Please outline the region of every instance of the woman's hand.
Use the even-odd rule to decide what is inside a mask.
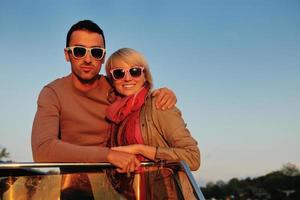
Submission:
[[[170,109],[174,107],[177,101],[177,99],[175,93],[171,90],[167,88],[159,88],[161,89],[157,89],[152,92],[152,96],[154,97],[154,96],[156,97],[155,101],[155,105],[157,109],[165,110],[166,109]]]
[[[116,151],[115,151],[111,149],[108,154],[107,156],[107,160],[112,164],[117,167],[117,171],[120,173],[125,173],[132,172],[137,168],[140,166],[140,162],[137,158],[135,154],[131,154],[126,152]]]
[[[128,153],[133,154],[140,154],[140,151],[139,151],[141,147],[139,147],[139,144],[131,144],[133,145],[122,146],[114,147],[110,148],[115,151],[119,151]]]
[[[151,160],[155,160],[156,151],[156,147],[140,144],[131,144],[133,145],[122,146],[114,147],[110,148],[115,151],[119,151],[128,153],[133,154],[139,154],[144,156]]]

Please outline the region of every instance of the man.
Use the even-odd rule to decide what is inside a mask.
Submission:
[[[113,97],[113,91],[105,76],[98,75],[105,58],[105,38],[103,32],[98,25],[88,19],[77,23],[72,26],[67,35],[66,47],[64,51],[66,60],[71,63],[71,74],[65,77],[56,80],[45,86],[40,93],[38,100],[38,108],[35,117],[32,130],[32,148],[34,161],[39,162],[109,162],[118,167],[118,172],[126,172],[133,171],[140,164],[135,155],[114,151],[107,148],[107,142],[110,136],[108,133],[109,125],[105,118],[105,111],[107,106],[112,102],[110,97]],[[158,96],[156,104],[158,108],[163,109],[174,106],[176,98],[170,89],[159,89],[152,94]]]

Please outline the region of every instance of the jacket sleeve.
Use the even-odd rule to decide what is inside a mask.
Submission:
[[[76,145],[62,141],[59,137],[59,131],[60,127],[59,122],[61,107],[58,98],[55,92],[52,88],[46,86],[42,90],[39,96],[38,101],[38,105],[36,114],[34,120],[32,129],[31,142],[32,147],[33,159],[36,162],[106,162],[106,156],[108,152],[108,148],[104,147],[94,146],[84,146]]]
[[[186,125],[181,115],[180,110],[176,108],[176,107],[170,110],[164,110],[166,111],[158,110],[153,107],[152,110],[152,116],[154,124],[158,130],[162,135],[169,147],[157,147],[156,159],[160,159],[174,161],[183,160],[187,163],[192,170],[197,170],[200,166],[200,153],[199,149],[197,145],[197,141],[192,137],[189,131],[186,127]]]

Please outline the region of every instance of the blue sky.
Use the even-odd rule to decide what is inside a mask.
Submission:
[[[30,142],[31,127],[36,108],[36,99],[43,86],[56,78],[67,75],[70,71],[70,65],[65,62],[63,52],[66,34],[71,25],[82,19],[91,19],[102,27],[106,35],[108,55],[120,48],[127,47],[135,48],[144,54],[149,62],[154,79],[155,88],[166,86],[174,90],[178,98],[177,106],[182,110],[184,118],[194,137],[198,140],[202,155],[202,168],[193,174],[201,182],[227,180],[233,177],[249,177],[258,176],[280,168],[289,162],[300,166],[300,36],[300,2],[296,0],[237,0],[145,1],[132,0],[120,1],[78,1],[36,1],[27,1],[5,1],[1,3],[0,12],[0,65],[1,69],[0,80],[1,95],[0,102],[0,132],[1,136],[0,147],[6,147],[15,161],[32,161]]]

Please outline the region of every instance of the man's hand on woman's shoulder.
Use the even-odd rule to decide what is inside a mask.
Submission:
[[[160,88],[153,91],[151,95],[154,97],[156,97],[155,101],[155,105],[157,109],[165,110],[168,109],[172,109],[175,105],[177,101],[177,99],[175,93],[171,90],[165,87],[164,88]]]

